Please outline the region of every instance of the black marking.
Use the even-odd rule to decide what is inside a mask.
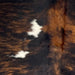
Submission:
[[[65,68],[61,68],[61,74],[64,75],[75,75],[75,72],[73,71],[71,71]]]

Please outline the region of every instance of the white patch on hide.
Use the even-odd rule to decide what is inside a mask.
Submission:
[[[31,35],[35,37],[36,38],[37,38],[39,34],[42,30],[41,31],[42,26],[41,26],[37,23],[37,19],[33,19],[35,20],[31,21],[32,27],[31,26],[32,31],[27,32],[29,36],[30,35],[31,37]]]
[[[31,53],[28,51],[19,51],[16,55],[12,55],[9,57],[20,58],[25,58],[27,54]]]

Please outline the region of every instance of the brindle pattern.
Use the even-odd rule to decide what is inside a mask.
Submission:
[[[75,73],[75,64],[74,66],[75,60],[75,50],[74,52],[75,46],[75,32],[74,32],[75,27],[74,26],[75,24],[74,19],[75,21],[74,15],[75,17],[74,4],[74,0],[66,0],[68,1],[62,0],[34,0],[15,0],[0,0],[0,75],[74,75]],[[27,35],[27,31],[31,30],[31,26],[30,22],[35,18],[36,18],[38,23],[43,26],[42,31],[39,35],[39,37],[37,38],[32,37],[34,36],[29,36]],[[26,50],[30,51],[30,54],[24,59],[16,59],[12,57],[8,57],[13,54],[15,54],[21,50],[27,51]]]

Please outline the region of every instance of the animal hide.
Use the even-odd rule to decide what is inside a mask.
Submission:
[[[75,0],[0,0],[0,75],[75,75]]]

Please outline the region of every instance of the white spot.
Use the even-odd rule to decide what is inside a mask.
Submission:
[[[16,55],[12,55],[9,57],[20,58],[25,58],[27,54],[31,53],[28,51],[19,51]]]
[[[36,23],[37,19],[33,19],[35,20],[31,21],[32,27],[30,28],[33,30],[28,32],[27,31],[28,35],[33,35],[36,39],[41,31],[42,26],[40,26],[37,22]]]

